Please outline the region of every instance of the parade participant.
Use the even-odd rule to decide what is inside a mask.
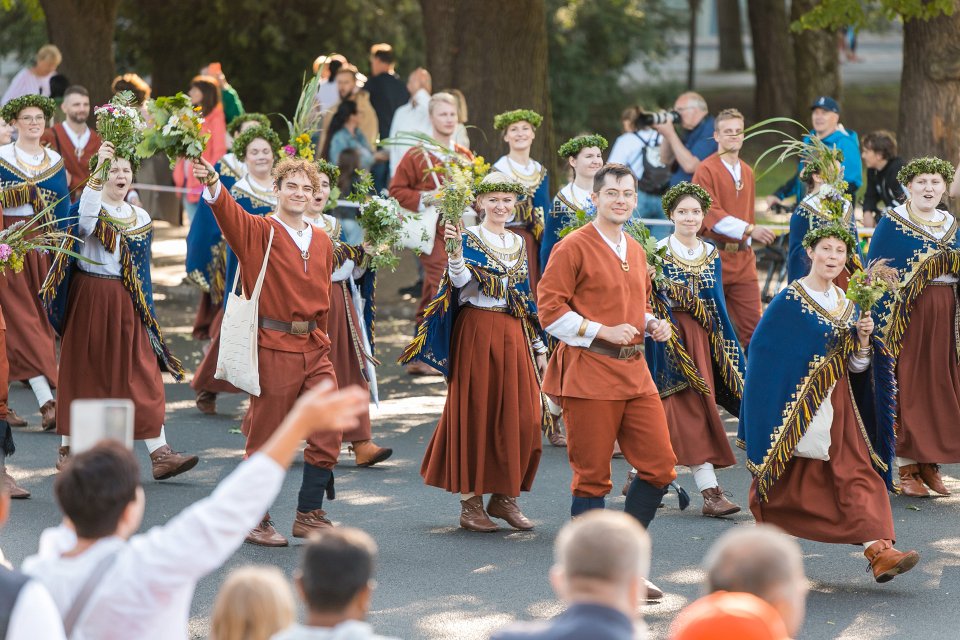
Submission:
[[[246,436],[245,452],[248,456],[262,447],[300,396],[325,380],[336,381],[329,355],[330,341],[326,334],[333,263],[333,246],[327,234],[313,232],[313,227],[302,218],[319,185],[319,174],[315,164],[299,158],[285,158],[273,168],[273,196],[276,200],[276,211],[268,216],[252,215],[238,202],[244,199],[238,189],[242,181],[235,185],[239,201],[222,187],[212,165],[203,159],[194,162],[194,177],[205,185],[203,196],[212,209],[226,241],[238,257],[244,291],[251,292],[271,247],[259,305],[258,357],[260,376],[261,395],[252,397],[241,428]],[[332,526],[323,509],[324,496],[334,499],[334,467],[339,457],[341,434],[337,432],[311,435],[304,453],[303,476],[293,528],[293,537],[307,537],[312,531]],[[268,546],[286,546],[289,542],[274,528],[268,512],[247,538],[247,542]],[[251,167],[247,180],[255,174]]]
[[[536,130],[542,122],[542,115],[528,109],[519,109],[498,114],[494,119],[494,128],[502,134],[509,147],[509,152],[494,163],[492,168],[508,176],[525,188],[524,198],[514,207],[513,219],[507,224],[511,231],[523,237],[526,250],[531,290],[536,292],[541,271],[539,255],[539,249],[544,230],[544,214],[551,208],[549,181],[546,167],[532,158],[530,153],[536,134]]]
[[[235,156],[242,159],[245,169],[245,175],[234,182],[228,190],[225,185],[232,181],[228,178],[221,182],[221,187],[229,191],[240,206],[250,215],[263,216],[273,212],[277,203],[275,192],[271,186],[271,174],[278,155],[280,140],[277,134],[268,127],[259,124],[246,130],[234,140],[233,151]],[[228,382],[215,378],[220,342],[220,328],[226,296],[226,287],[232,284],[238,264],[236,254],[226,245],[221,250],[213,249],[205,271],[210,274],[209,288],[211,303],[217,307],[211,320],[209,332],[211,343],[195,373],[191,385],[196,393],[196,406],[202,413],[211,415],[216,413],[216,398],[218,393],[239,393],[238,389]],[[210,219],[202,224],[220,235],[220,228],[209,203],[202,201],[198,208],[198,214],[209,213]]]
[[[374,342],[373,329],[375,308],[374,301],[375,275],[364,267],[365,250],[361,247],[351,246],[343,242],[339,219],[324,213],[330,197],[332,186],[340,179],[339,167],[319,158],[317,163],[320,184],[309,205],[304,219],[314,227],[323,230],[334,244],[334,264],[327,332],[330,342],[330,356],[339,386],[355,385],[370,392],[371,386],[376,387],[376,362],[373,358],[372,349]],[[343,433],[342,440],[349,443],[358,467],[369,467],[386,460],[392,455],[392,449],[380,447],[373,441],[369,410],[360,415],[357,427]],[[362,299],[362,313],[355,302],[358,296]]]
[[[11,426],[8,419],[9,367],[6,349],[6,327],[3,314],[2,306],[0,306],[0,480],[3,484],[3,488],[12,499],[24,499],[30,497],[30,492],[20,487],[6,469],[5,461],[7,456],[11,455],[15,450],[15,448]],[[6,274],[0,274],[0,292],[6,288]],[[0,231],[4,228],[2,216],[0,216]]]
[[[856,247],[854,238],[839,221],[810,231],[804,240],[812,265],[809,275],[790,284],[773,299],[757,328],[748,361],[737,442],[747,450],[747,466],[753,475],[749,502],[756,521],[777,525],[792,535],[820,542],[863,545],[876,582],[885,582],[915,566],[920,558],[915,551],[901,552],[893,548],[894,524],[887,490],[894,490],[892,471],[894,452],[894,360],[883,341],[873,335],[875,322],[868,311],[860,311],[833,282]]]
[[[11,100],[0,111],[0,117],[14,124],[18,132],[18,141],[0,147],[0,201],[7,228],[19,221],[27,221],[47,210],[47,220],[65,218],[69,212],[68,181],[61,156],[51,149],[40,146],[45,123],[53,114],[54,102],[49,98],[33,94]],[[40,287],[50,267],[50,256],[32,250],[26,256],[23,272],[6,274],[8,287],[0,294],[0,302],[7,319],[7,352],[10,380],[28,381],[37,400],[44,430],[49,431],[56,427],[56,404],[51,387],[56,387],[57,369],[54,332],[38,297]],[[7,418],[12,426],[26,426],[26,422],[11,410]]]
[[[220,231],[209,208],[201,199],[187,236],[186,279],[201,289],[200,301],[194,323],[193,334],[195,340],[210,340],[211,326],[221,306],[225,284],[225,245]],[[242,157],[238,158],[232,150],[222,157],[215,167],[221,177],[222,183],[229,191],[238,180],[246,175],[247,170]],[[270,122],[264,114],[248,113],[237,116],[227,129],[235,139],[250,129],[259,126],[270,127]],[[265,174],[264,181],[269,182],[269,174]]]
[[[704,188],[711,197],[712,206],[705,216],[702,235],[716,244],[721,256],[723,291],[731,319],[743,349],[747,350],[754,330],[760,319],[761,305],[756,259],[751,243],[755,241],[768,245],[776,238],[771,229],[755,224],[755,186],[753,169],[739,157],[744,140],[744,117],[736,109],[726,109],[716,116],[714,138],[721,149],[701,162],[694,173],[692,182]]]
[[[542,416],[539,375],[548,361],[529,281],[524,237],[506,228],[519,198],[527,188],[497,170],[487,175],[476,190],[483,223],[463,231],[446,222],[443,240],[460,240],[448,255],[448,267],[413,342],[405,349],[400,362],[421,359],[444,374],[450,382],[444,410],[425,453],[420,472],[427,484],[461,495],[460,526],[470,531],[491,532],[499,530],[489,516],[504,520],[516,530],[531,530],[533,525],[520,510],[516,500],[520,493],[531,489],[541,456],[540,431]],[[484,511],[483,494],[492,494]]]
[[[654,302],[674,326],[678,340],[676,344],[646,340],[645,357],[661,397],[673,448],[679,464],[688,466],[703,500],[702,514],[706,516],[724,516],[739,512],[741,508],[725,497],[714,470],[737,464],[716,405],[721,405],[734,416],[739,416],[742,395],[745,360],[728,317],[723,293],[721,259],[717,248],[697,237],[706,211],[710,209],[712,199],[702,187],[682,181],[668,190],[663,197],[663,211],[675,226],[674,233],[657,244],[664,249],[664,275],[669,282],[655,285]]]
[[[40,294],[51,323],[61,337],[59,402],[57,414],[57,431],[61,436],[57,465],[58,470],[70,452],[71,415],[70,406],[74,399],[127,398],[134,403],[134,438],[144,442],[150,454],[154,479],[165,480],[194,468],[199,458],[174,452],[167,443],[164,430],[165,394],[161,370],[171,373],[178,382],[183,379],[183,367],[168,349],[154,312],[150,262],[153,227],[151,216],[144,210],[124,202],[138,164],[135,157],[117,157],[112,143],[104,142],[99,149],[95,177],[88,180],[80,200],[71,211],[71,235],[83,242],[72,248],[85,259],[80,261],[64,253],[57,254]],[[106,162],[110,162],[105,182],[99,178]]]
[[[618,440],[627,460],[639,471],[627,496],[626,510],[648,527],[670,482],[674,481],[676,458],[671,448],[668,428],[659,395],[641,354],[644,331],[660,343],[671,338],[670,322],[653,316],[649,299],[650,283],[645,253],[638,242],[624,233],[623,226],[636,207],[636,179],[625,165],[607,164],[596,174],[591,198],[598,212],[594,221],[569,234],[554,250],[538,292],[539,309],[547,332],[562,342],[551,357],[543,385],[544,391],[560,400],[567,426],[568,452],[573,471],[571,515],[576,516],[591,508],[604,508],[604,496],[611,490],[610,465],[614,442]]]
[[[901,288],[896,298],[889,294],[882,299],[877,316],[882,335],[897,361],[896,377],[899,391],[897,453],[901,488],[904,496],[928,497],[928,488],[941,495],[950,495],[940,475],[939,464],[960,462],[960,443],[955,433],[960,421],[960,372],[955,313],[957,305],[956,289],[960,273],[960,240],[956,216],[937,207],[955,173],[950,163],[937,158],[920,158],[910,162],[899,172],[898,181],[908,187],[910,198],[883,217],[878,224],[869,249],[868,261],[884,257],[899,272]]]
[[[608,146],[607,140],[599,134],[577,136],[570,139],[559,148],[558,154],[565,159],[573,174],[573,180],[560,189],[554,198],[551,210],[545,217],[545,227],[540,252],[540,263],[541,271],[546,268],[550,254],[554,246],[560,239],[559,234],[567,224],[567,217],[578,211],[583,211],[593,215],[596,211],[589,194],[593,191],[593,178],[603,165],[602,153]]]
[[[71,193],[71,200],[75,202],[80,197],[79,188],[90,174],[90,160],[97,152],[101,143],[101,137],[87,125],[87,121],[90,115],[90,100],[87,88],[75,85],[66,89],[60,108],[66,116],[66,120],[45,130],[40,142],[55,150],[62,158],[69,180],[69,189]]]
[[[460,158],[473,160],[470,151],[453,143],[451,138],[457,127],[457,101],[450,93],[439,92],[430,98],[428,109],[432,128],[432,138],[444,148],[442,149],[424,144],[409,149],[404,155],[390,184],[389,195],[395,198],[404,209],[415,212],[421,212],[427,207],[432,205],[436,194],[443,182],[444,175],[430,170],[455,159],[446,154],[443,149],[450,149]],[[417,256],[424,273],[419,303],[416,313],[416,327],[422,323],[426,307],[436,293],[447,262],[444,246],[443,228],[438,222],[438,231],[431,249]],[[409,375],[436,375],[436,371],[420,361],[408,363],[406,370]]]
[[[810,262],[802,242],[809,231],[830,223],[839,217],[854,239],[859,237],[854,209],[846,192],[846,184],[842,179],[842,170],[837,151],[823,145],[818,145],[801,171],[800,177],[806,186],[808,194],[799,204],[790,219],[789,243],[787,259],[787,275],[790,282],[809,274]],[[858,243],[847,263],[835,281],[836,285],[846,292],[850,276],[858,269],[862,268],[861,250]]]

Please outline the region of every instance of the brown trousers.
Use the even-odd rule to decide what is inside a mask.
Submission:
[[[761,316],[762,309],[755,253],[751,250],[736,252],[721,252],[723,290],[729,314],[742,347],[746,350]]]

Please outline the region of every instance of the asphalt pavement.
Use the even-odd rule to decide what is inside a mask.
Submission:
[[[379,633],[404,638],[483,638],[512,620],[546,618],[562,610],[547,581],[555,535],[568,518],[570,473],[565,450],[546,445],[533,492],[520,498],[521,507],[537,526],[532,532],[469,533],[458,528],[459,498],[423,484],[418,474],[421,457],[443,405],[445,389],[441,378],[407,378],[393,362],[408,337],[413,304],[391,294],[410,272],[408,260],[400,274],[384,278],[379,332],[381,404],[373,408],[375,441],[395,450],[390,461],[369,469],[357,469],[345,450],[337,471],[337,499],[326,506],[335,523],[363,528],[375,537],[380,549],[376,591],[370,619]],[[920,550],[923,559],[917,569],[883,586],[873,583],[860,547],[803,542],[805,570],[812,584],[806,619],[800,639],[960,638],[960,526],[960,465],[944,466],[947,485],[956,493],[952,497],[923,500],[891,497],[900,548]],[[167,391],[167,437],[173,449],[199,454],[202,462],[190,473],[162,483],[151,480],[146,448],[137,443],[147,501],[144,529],[165,523],[188,505],[206,496],[239,462],[244,439],[236,431],[245,404],[239,396],[221,396],[218,416],[203,416],[195,409],[190,386],[168,382]],[[707,519],[698,514],[701,503],[689,472],[681,468],[679,480],[693,498],[692,506],[682,513],[672,491],[650,529],[655,543],[651,579],[668,593],[662,603],[643,608],[653,638],[665,638],[670,621],[685,604],[698,597],[702,573],[698,566],[714,538],[732,527],[752,525],[749,509],[725,519]],[[31,391],[14,383],[10,403],[34,425],[16,432],[17,452],[8,462],[12,474],[34,494],[30,500],[14,502],[9,523],[0,535],[0,547],[15,565],[35,551],[40,531],[59,522],[52,492],[58,437],[41,432]],[[231,568],[252,563],[276,564],[290,576],[298,563],[298,540],[291,538],[292,547],[272,550],[244,544],[222,569],[200,582],[193,603],[191,630],[194,638],[205,638],[216,591]],[[176,351],[191,366],[199,355],[199,348],[189,337],[195,294],[184,286],[158,286],[160,314]],[[290,535],[301,466],[294,465],[271,512],[281,533]],[[742,465],[743,452],[735,449],[740,464],[717,475],[736,503],[746,506],[749,475]],[[619,488],[629,467],[624,460],[612,460],[615,495],[607,502],[610,508],[623,509]],[[733,439],[737,424],[728,418],[727,433]]]

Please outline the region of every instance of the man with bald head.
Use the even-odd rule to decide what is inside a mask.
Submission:
[[[706,101],[701,95],[694,92],[687,92],[680,95],[675,102],[674,109],[680,114],[679,126],[686,132],[682,140],[673,122],[653,126],[663,136],[664,142],[661,148],[661,162],[669,166],[673,164],[674,170],[669,183],[671,187],[683,181],[690,181],[700,162],[718,151],[718,145],[714,137],[714,119],[709,113]]]
[[[389,138],[393,139],[401,133],[423,133],[429,135],[433,131],[428,110],[428,105],[432,91],[432,78],[429,72],[422,67],[416,69],[409,75],[406,86],[410,96],[409,101],[397,109],[393,116],[389,132]],[[391,177],[396,173],[396,169],[406,152],[414,144],[392,144],[388,146],[390,157],[390,173]]]

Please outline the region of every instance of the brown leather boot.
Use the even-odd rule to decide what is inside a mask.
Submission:
[[[333,523],[327,518],[324,510],[320,509],[316,509],[308,512],[303,512],[297,511],[295,517],[292,529],[292,536],[299,538],[304,538],[309,537],[312,533],[334,527]]]
[[[899,471],[901,492],[904,496],[921,498],[929,497],[930,495],[919,474],[919,464],[908,464],[900,467]]]
[[[250,531],[245,539],[245,542],[261,546],[272,547],[285,547],[289,544],[286,538],[277,532],[272,521],[271,522],[269,513],[266,513],[259,525]]]
[[[461,500],[461,507],[460,526],[470,531],[487,533],[497,531],[498,527],[488,516],[483,507],[482,496],[476,495],[466,500]]]
[[[865,550],[864,554],[870,563],[868,571],[872,570],[876,582],[883,583],[890,581],[896,576],[910,570],[919,562],[920,556],[916,551],[901,552],[895,549],[890,540],[878,540]]]
[[[202,413],[206,415],[216,415],[216,402],[217,394],[212,392],[202,390],[197,392],[196,397],[196,408]]]
[[[42,420],[41,424],[43,431],[51,431],[56,429],[56,400],[49,400],[40,408],[40,412]]]
[[[7,414],[7,421],[11,427],[20,428],[28,426],[28,422],[23,418],[16,413],[13,409],[8,407]]]
[[[940,474],[940,465],[931,463],[918,463],[918,474],[923,483],[935,492],[941,495],[950,495],[950,492],[945,485]]]
[[[29,491],[19,486],[11,475],[3,468],[2,475],[2,481],[10,498],[13,499],[25,499],[30,498],[31,494]]]
[[[520,510],[517,503],[516,498],[500,494],[492,494],[487,505],[487,514],[492,517],[504,520],[515,529],[523,531],[532,530],[535,526],[524,515]]]
[[[169,445],[164,445],[150,454],[152,465],[152,472],[155,480],[161,480],[168,479],[181,474],[195,467],[199,460],[198,456],[192,455],[184,455],[178,452],[173,452]]]
[[[741,511],[741,507],[727,499],[720,487],[716,487],[711,489],[707,489],[701,492],[704,500],[702,511],[703,516],[715,517],[731,515]]]
[[[347,449],[354,454],[357,467],[369,467],[386,460],[392,455],[393,451],[391,448],[385,448],[377,446],[372,440],[354,441]]]
[[[70,446],[60,446],[58,449],[58,455],[57,459],[56,466],[57,471],[60,471],[69,458],[70,452]]]
[[[625,484],[624,484],[621,492],[623,496],[626,496],[632,483],[636,476],[635,472],[631,470],[627,475]]]

